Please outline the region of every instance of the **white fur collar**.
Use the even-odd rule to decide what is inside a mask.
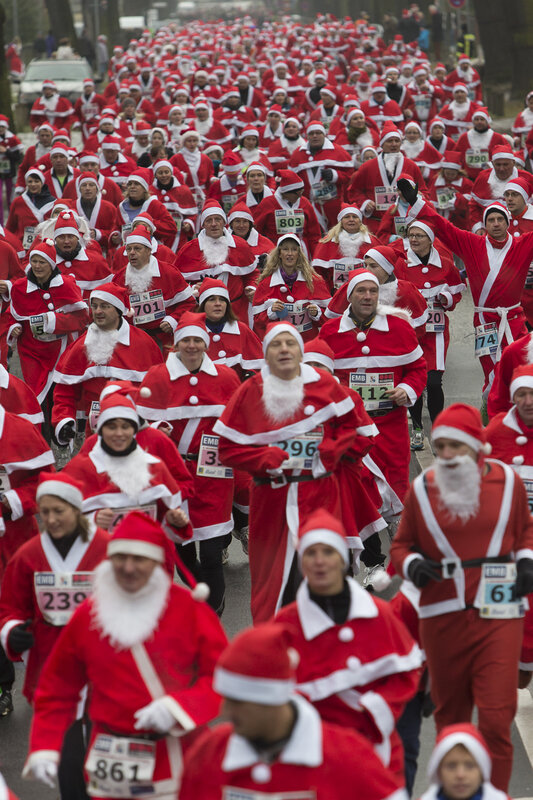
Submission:
[[[130,455],[115,457],[110,455],[103,450],[99,437],[89,455],[98,473],[107,473],[111,481],[126,495],[136,502],[139,495],[150,485],[151,477],[150,464],[157,463],[158,459],[144,450],[139,445]]]

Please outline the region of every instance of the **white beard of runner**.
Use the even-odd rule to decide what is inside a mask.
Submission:
[[[263,393],[262,398],[264,410],[268,418],[275,422],[279,422],[291,418],[303,404],[304,392],[304,385],[302,375],[290,380],[284,380],[270,374],[264,376],[263,381]]]
[[[153,276],[152,275],[148,264],[140,270],[133,268],[129,263],[126,268],[125,281],[128,289],[135,293],[138,293],[146,291],[150,288]]]
[[[96,364],[102,365],[108,363],[112,356],[120,335],[119,329],[108,331],[104,331],[98,328],[93,322],[89,327],[85,343],[85,348],[88,359]]]
[[[449,514],[452,519],[458,518],[464,523],[478,512],[481,487],[481,474],[478,466],[468,454],[457,456],[450,460],[445,460],[437,457],[434,466],[435,481],[440,495],[440,504]]]

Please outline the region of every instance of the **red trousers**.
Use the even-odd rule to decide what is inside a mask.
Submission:
[[[446,725],[463,722],[470,722],[474,706],[478,709],[478,726],[488,745],[492,759],[492,784],[506,792],[511,775],[513,752],[511,740],[511,726],[516,712],[518,668],[523,632],[523,620],[494,620],[480,619],[478,609],[467,609],[420,620],[421,644],[425,651],[431,680],[431,694],[436,707],[434,716],[438,732]]]
[[[402,502],[409,487],[409,469],[411,454],[408,427],[407,411],[405,407],[398,407],[381,417],[374,417],[373,420],[378,428],[379,434],[375,439],[371,454],[372,458],[383,472],[388,482]]]

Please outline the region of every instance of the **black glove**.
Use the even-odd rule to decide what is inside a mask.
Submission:
[[[7,641],[10,649],[15,653],[19,654],[31,648],[34,643],[34,635],[26,629],[32,624],[32,620],[28,620],[25,622],[15,626],[9,632]]]
[[[418,197],[418,183],[413,187],[410,181],[406,179],[399,179],[397,182],[397,187],[400,193],[403,197],[406,202],[410,205],[414,205]]]
[[[258,256],[257,262],[257,266],[259,270],[263,270],[267,257],[268,253],[263,253]]]
[[[59,432],[59,436],[62,442],[67,442],[75,438],[76,433],[75,428],[75,424],[72,420],[65,425],[63,427]]]
[[[408,571],[409,578],[417,588],[423,588],[432,580],[439,582],[443,581],[442,577],[432,564],[427,560],[423,558],[415,559],[409,564]]]
[[[422,715],[424,718],[428,718],[432,716],[434,711],[436,707],[429,692],[424,694],[422,709]]]
[[[522,597],[533,592],[533,559],[527,558],[522,558],[517,563],[517,574],[515,586],[515,593],[517,597]]]
[[[324,181],[329,182],[333,181],[334,174],[332,169],[328,168],[321,170],[321,177]]]

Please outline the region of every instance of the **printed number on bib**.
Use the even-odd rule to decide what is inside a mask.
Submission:
[[[36,235],[36,228],[31,226],[24,227],[23,242],[23,247],[26,251],[30,249],[35,239]]]
[[[498,331],[496,323],[487,323],[475,327],[475,355],[479,357],[487,355],[495,355],[498,348]]]
[[[219,461],[219,437],[214,435],[202,434],[196,474],[203,477],[226,478],[233,478],[233,469],[226,467]]]
[[[356,263],[352,264],[345,264],[341,262],[334,262],[334,268],[333,283],[336,290],[338,288],[348,281],[350,271],[356,268]]]
[[[524,485],[528,499],[528,502],[530,513],[533,514],[533,466],[524,464],[520,465],[513,465],[513,469],[520,477]]]
[[[129,506],[118,509],[114,509],[114,516],[108,529],[111,534],[115,528],[130,511],[139,511],[148,515],[151,519],[156,520],[157,516],[157,507],[155,503],[153,504],[148,504],[140,506]]]
[[[426,332],[437,333],[442,333],[445,329],[445,321],[446,315],[443,309],[435,306],[435,302],[434,298],[427,299],[428,317],[426,324]]]
[[[89,776],[88,795],[113,798],[124,798],[150,796],[154,794],[153,778],[155,767],[156,743],[145,739],[121,738],[106,734],[98,734],[93,743],[85,763],[85,768]]]
[[[280,442],[275,445],[288,453],[289,458],[282,462],[281,469],[291,469],[308,470],[312,468],[313,455],[316,453],[323,438],[323,427],[319,426],[314,430]]]
[[[468,149],[465,154],[465,164],[469,167],[483,169],[487,165],[489,161],[489,155],[488,151],[483,151],[476,149]]]
[[[319,182],[311,185],[311,199],[317,202],[325,202],[337,198],[337,188],[335,184],[324,181]]]
[[[303,302],[296,302],[294,303],[285,303],[285,309],[287,312],[289,321],[294,325],[299,332],[304,332],[310,330],[313,324],[306,306],[305,307]]]
[[[233,787],[223,787],[222,800],[316,800],[316,795],[315,791],[307,791],[281,792],[267,793],[256,791],[252,789],[245,789]]]
[[[177,234],[175,235],[180,235],[181,230],[182,226],[182,217],[180,213],[176,211],[175,212],[171,212],[171,215],[175,222],[177,227]]]
[[[304,212],[289,212],[283,209],[275,210],[275,215],[276,233],[280,236],[287,233],[295,233],[299,235],[303,232],[304,224]]]
[[[528,502],[530,513],[533,514],[533,480],[523,480],[524,485],[528,499]]]
[[[407,234],[407,228],[408,222],[410,218],[407,216],[398,216],[394,218],[394,222],[395,232],[398,237],[404,238]]]
[[[438,208],[442,210],[450,209],[454,207],[455,191],[452,187],[445,186],[447,187],[436,187],[437,200]]]
[[[397,200],[397,190],[392,187],[384,187],[380,186],[375,188],[375,204],[377,210],[386,210],[391,206],[395,204]]]
[[[54,626],[63,626],[67,624],[77,607],[91,594],[92,586],[92,572],[61,573],[47,572],[36,572],[34,576],[34,589],[40,611],[46,622]]]
[[[130,295],[130,303],[134,313],[134,318],[133,320],[135,325],[143,325],[155,321],[163,319],[166,314],[164,303],[163,295],[161,290],[154,290]]]
[[[363,401],[366,410],[376,410],[391,409],[393,406],[393,401],[387,398],[387,391],[394,388],[394,373],[367,373],[363,370],[349,373],[349,386],[358,393]]]
[[[11,169],[11,164],[8,158],[0,158],[0,173],[4,174],[6,173],[10,173]]]
[[[0,496],[11,489],[9,477],[6,470],[3,466],[0,466]]]
[[[480,617],[494,619],[510,619],[523,617],[525,613],[525,605],[521,598],[517,598],[515,594],[516,570],[516,564],[512,563],[504,564],[483,564],[481,568],[480,596],[481,602],[479,611]]]
[[[533,261],[532,261],[529,266],[528,271],[525,282],[525,288],[533,288]]]
[[[126,242],[126,238],[131,231],[132,231],[133,227],[132,223],[127,223],[123,225],[122,224],[121,231],[122,239],[124,243]]]
[[[44,315],[36,315],[30,317],[30,327],[33,337],[38,340],[44,342],[49,342],[57,340],[59,336],[55,334],[49,334],[44,332]]]
[[[92,431],[96,431],[97,420],[100,413],[100,401],[91,401],[91,405],[89,413],[89,425]]]
[[[234,205],[238,202],[239,198],[237,194],[233,195],[222,195],[222,205],[224,210],[226,214],[230,212]]]

